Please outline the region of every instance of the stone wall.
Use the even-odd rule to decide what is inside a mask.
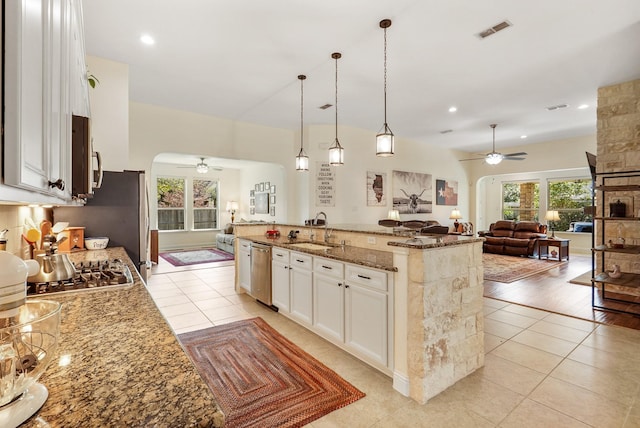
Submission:
[[[636,172],[636,177],[607,178],[605,184],[609,186],[620,185],[640,185],[640,79],[619,84],[603,87],[598,89],[597,132],[597,165],[596,170],[598,174],[614,173],[618,172],[622,175],[631,175]],[[604,244],[611,240],[613,244],[623,237],[626,246],[633,245],[640,245],[640,223],[636,221],[620,220],[595,221],[596,245],[601,244],[602,228],[604,222]],[[640,192],[618,191],[608,192],[603,196],[602,192],[596,192],[596,217],[609,217],[609,204],[619,200],[626,204],[626,217],[640,217]],[[623,272],[640,273],[640,262],[638,254],[606,253],[604,264],[605,270],[610,270],[613,263],[619,264]],[[601,258],[597,257],[597,269],[601,271]],[[598,175],[597,185],[603,185],[602,176]],[[617,291],[629,293],[631,289],[625,287]]]

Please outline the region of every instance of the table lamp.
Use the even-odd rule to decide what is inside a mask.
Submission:
[[[546,219],[549,223],[549,227],[551,228],[552,234],[551,239],[555,238],[555,236],[552,222],[559,221],[560,219],[558,211],[554,210],[550,210],[546,212],[545,220]]]
[[[228,201],[226,207],[226,211],[231,213],[231,223],[234,223],[234,219],[235,213],[239,208],[238,202],[234,201]]]
[[[463,218],[460,212],[457,208],[456,208],[452,210],[449,218],[452,219],[454,219],[454,232],[458,232],[459,223],[458,220]]]

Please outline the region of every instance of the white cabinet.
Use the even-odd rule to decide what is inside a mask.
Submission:
[[[70,42],[69,47],[72,53],[71,57],[69,77],[70,85],[70,105],[72,113],[79,116],[87,117],[91,117],[88,91],[87,68],[85,55],[84,30],[82,7],[82,2],[79,0],[69,0],[73,6],[70,18],[73,24],[69,32]]]
[[[251,252],[250,254],[251,246],[250,241],[241,239],[238,239],[238,278],[239,286],[246,292],[251,292]]]
[[[344,342],[344,291],[343,287],[344,265],[343,263],[332,260],[316,257],[314,261],[313,286],[313,308],[314,312],[313,323],[314,328],[325,337],[341,342]]]
[[[296,252],[290,252],[290,302],[291,308],[290,312],[292,317],[303,324],[312,325],[313,319],[313,300],[312,263],[312,257],[308,255]]]
[[[273,247],[272,252],[272,304],[278,308],[280,312],[286,313],[290,312],[290,280],[289,257],[289,251],[277,247]]]
[[[71,200],[71,116],[70,93],[72,88],[71,65],[78,53],[72,49],[71,35],[73,31],[81,35],[83,29],[72,19],[81,3],[77,0],[17,0],[3,3],[5,7],[4,96],[4,184],[26,191],[29,196],[23,200],[36,202]],[[84,46],[81,59],[84,64]]]
[[[389,366],[389,358],[391,354],[390,343],[391,345],[390,334],[393,316],[390,303],[390,291],[387,273],[358,266],[347,264],[345,268],[345,290],[346,294],[345,305],[346,330],[345,341],[348,346],[372,360],[384,366]]]

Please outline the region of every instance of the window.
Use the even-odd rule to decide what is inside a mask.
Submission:
[[[504,182],[502,185],[502,218],[506,220],[531,221],[538,221],[539,203],[539,182]]]
[[[191,224],[191,230],[217,229],[218,225],[218,182],[204,179],[186,178],[158,177],[157,182],[158,229],[168,231],[185,231]],[[187,193],[185,189],[191,189]]]
[[[560,221],[555,222],[553,229],[563,231],[573,230],[571,224],[577,222],[591,222],[591,215],[584,213],[584,208],[592,206],[592,182],[590,178],[580,178],[582,179],[560,180],[548,180],[548,210],[558,210]]]
[[[217,182],[209,180],[195,179],[193,181],[193,230],[210,229],[216,229],[218,224],[217,219]]]
[[[185,230],[185,197],[184,193],[185,185],[185,180],[182,178],[177,178],[157,177],[157,195],[158,217],[158,230]]]

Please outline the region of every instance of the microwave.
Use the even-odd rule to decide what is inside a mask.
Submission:
[[[102,160],[99,152],[93,150],[93,142],[90,131],[90,119],[86,117],[73,115],[72,118],[72,196],[76,198],[83,199],[91,198],[93,195],[93,190],[101,187],[103,174],[102,169]]]

